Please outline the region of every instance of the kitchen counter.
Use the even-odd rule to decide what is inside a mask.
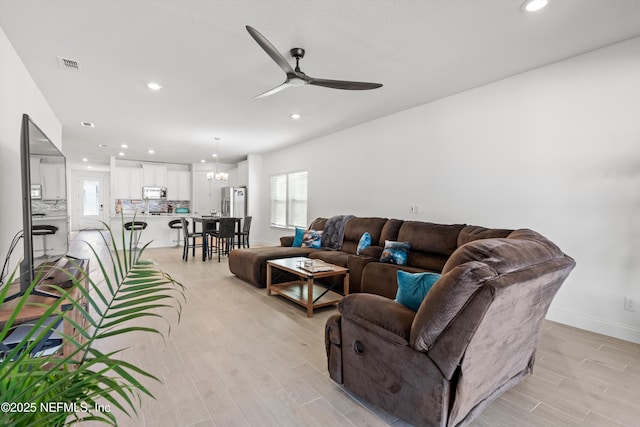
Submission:
[[[151,218],[177,218],[184,217],[188,218],[194,215],[191,213],[182,213],[178,214],[174,213],[169,214],[169,213],[154,214],[140,213],[135,214],[136,219],[140,219],[142,218],[146,219]],[[134,217],[134,213],[124,213],[122,216],[128,219]],[[121,214],[116,214],[111,216],[111,219],[117,219],[121,217]]]
[[[135,215],[135,220],[147,223],[146,229],[142,231],[140,235],[139,246],[141,247],[148,243],[150,248],[159,247],[170,247],[175,246],[178,239],[178,230],[169,228],[168,223],[172,220],[178,219],[183,217],[189,219],[192,214],[169,214],[165,213],[158,215],[143,214],[139,213]],[[122,223],[134,220],[134,213],[124,213],[123,215],[117,214],[110,217],[110,227],[115,236],[119,234],[122,227]],[[125,236],[126,246],[128,247],[130,233],[126,231]],[[121,240],[117,241],[120,245]],[[180,233],[180,240],[182,238]]]
[[[44,221],[42,222],[51,221],[67,220],[68,217],[65,215],[46,215],[42,216],[38,215],[34,215],[33,217],[32,215],[32,222],[37,222]]]

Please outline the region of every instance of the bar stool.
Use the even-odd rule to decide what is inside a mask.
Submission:
[[[32,228],[32,236],[42,236],[43,240],[43,256],[44,258],[48,257],[46,243],[46,236],[53,235],[58,231],[58,227],[51,225],[33,225]]]
[[[128,222],[124,224],[124,228],[129,231],[133,230],[133,241],[135,244],[134,249],[139,249],[138,245],[139,237],[139,231],[146,229],[147,225],[147,223],[142,221],[131,221],[133,222]]]
[[[175,220],[171,220],[168,224],[169,228],[176,229],[178,234],[177,236],[177,240],[175,240],[176,244],[174,247],[180,247],[180,241],[182,240],[181,237],[182,223],[181,219],[173,219]],[[189,226],[189,221],[185,219],[187,227]]]

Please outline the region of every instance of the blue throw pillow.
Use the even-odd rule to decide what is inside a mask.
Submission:
[[[435,283],[441,276],[440,274],[427,272],[423,273],[410,273],[399,270],[397,272],[397,280],[398,288],[395,301],[396,301],[414,311],[418,311],[419,307],[429,291]]]
[[[305,231],[307,231],[303,228],[297,227],[295,229],[295,234],[294,239],[292,245],[292,247],[301,247]]]
[[[302,247],[312,248],[319,249],[321,248],[321,241],[322,231],[310,230],[305,231],[301,246]]]
[[[410,242],[399,242],[386,240],[384,249],[381,255],[380,262],[389,263],[400,265],[406,265],[408,260],[408,255],[410,248]]]
[[[369,233],[368,232],[364,232],[359,241],[357,249],[357,255],[360,255],[361,251],[365,249],[371,245],[371,237]]]

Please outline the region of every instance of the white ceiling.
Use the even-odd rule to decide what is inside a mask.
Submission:
[[[86,157],[93,163],[107,164],[109,156],[118,154],[120,144],[127,143],[126,159],[184,163],[212,160],[215,136],[221,138],[219,149],[222,163],[236,161],[251,153],[260,153],[327,134],[626,39],[640,35],[640,0],[550,0],[550,6],[531,15],[521,11],[521,0],[197,0],[118,1],[54,0],[0,0],[0,25],[63,125],[63,152],[71,162]],[[368,91],[345,91],[309,86],[288,89],[259,101],[251,98],[284,82],[284,74],[244,29],[249,24],[266,36],[285,56],[292,47],[303,47],[307,52],[301,64],[302,70],[314,77],[384,83],[384,88]],[[58,55],[81,62],[80,72],[68,71],[58,66]],[[150,80],[160,83],[164,89],[154,93],[145,87]],[[295,122],[289,115],[297,111],[303,117]],[[95,128],[80,127],[82,121],[95,123]],[[157,150],[153,156],[147,153],[149,147]]]

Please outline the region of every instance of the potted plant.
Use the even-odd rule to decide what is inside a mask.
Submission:
[[[117,426],[114,409],[131,416],[138,411],[141,395],[153,396],[140,380],[144,378],[159,381],[152,373],[121,358],[122,349],[104,353],[99,350],[101,341],[134,333],[166,334],[162,330],[149,326],[145,319],[164,318],[164,310],[174,311],[179,322],[184,300],[184,287],[152,262],[141,258],[146,246],[136,251],[132,231],[128,250],[125,244],[125,231],[122,232],[122,245],[119,249],[109,226],[104,223],[114,244],[108,264],[99,258],[95,248],[88,244],[97,262],[101,278],[97,282],[85,270],[78,279],[69,275],[73,282],[71,288],[52,287],[62,295],[53,304],[41,305],[45,310],[44,315],[34,323],[24,338],[14,347],[0,352],[0,426],[63,426],[86,420],[94,420]],[[80,331],[77,336],[60,335],[71,344],[72,351],[62,354],[34,357],[36,346],[59,321],[69,322]],[[11,316],[0,332],[0,343],[10,334],[17,314],[28,304],[28,293],[18,301]],[[72,314],[75,309],[87,323],[86,329]],[[0,290],[0,302],[6,297],[9,285]],[[29,288],[34,289],[39,280],[37,276]],[[14,273],[7,283],[13,283]]]

